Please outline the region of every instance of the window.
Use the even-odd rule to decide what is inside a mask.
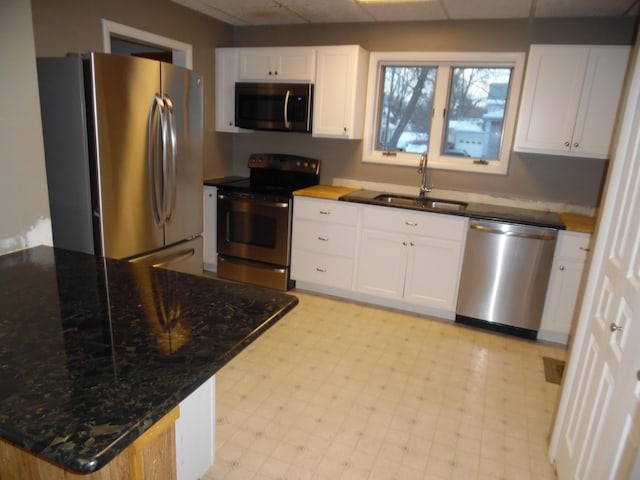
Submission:
[[[369,80],[363,161],[417,167],[421,153],[428,153],[428,167],[484,173],[506,174],[514,129],[517,101],[519,97],[524,59],[524,53],[449,53],[373,52],[370,57]]]

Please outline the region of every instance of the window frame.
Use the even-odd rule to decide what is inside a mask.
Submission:
[[[376,131],[381,101],[382,66],[438,66],[434,91],[433,114],[429,136],[428,168],[480,173],[506,175],[511,154],[524,71],[525,52],[370,52],[368,82],[365,116],[365,126],[363,138],[363,162],[399,166],[418,167],[421,154],[398,152],[393,155],[386,155],[381,151],[376,149]],[[452,67],[507,67],[513,69],[505,111],[500,155],[498,161],[477,162],[478,158],[443,155],[441,151],[446,119],[445,110],[448,104]]]

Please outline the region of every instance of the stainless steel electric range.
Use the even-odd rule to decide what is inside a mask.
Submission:
[[[284,154],[252,154],[248,161],[250,177],[218,185],[217,211],[217,271],[220,278],[259,285],[286,291],[294,286],[290,276],[291,235],[293,191],[319,184],[320,170],[320,160]]]

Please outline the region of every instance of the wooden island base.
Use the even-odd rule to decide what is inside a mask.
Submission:
[[[5,441],[0,439],[0,478],[27,480],[176,480],[176,449],[174,424],[181,414],[178,406],[161,419],[104,467],[97,471],[89,474],[83,475],[68,471],[41,459]]]

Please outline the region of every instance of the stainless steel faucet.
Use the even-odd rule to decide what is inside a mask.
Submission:
[[[427,186],[427,162],[428,160],[427,155],[426,151],[420,155],[420,162],[418,172],[422,175],[421,180],[419,193],[420,197],[424,197],[431,192],[431,188]]]

